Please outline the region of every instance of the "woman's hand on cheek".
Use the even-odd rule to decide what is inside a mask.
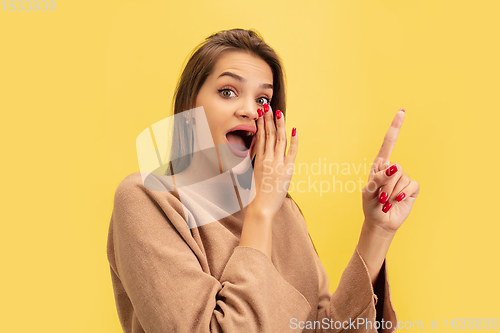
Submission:
[[[375,160],[371,169],[367,184],[363,189],[362,193],[363,203],[363,209],[365,217],[365,223],[379,231],[389,236],[393,236],[408,216],[419,192],[419,183],[411,179],[407,173],[404,173],[401,165],[390,162],[390,155],[397,139],[398,134],[404,118],[404,111],[399,111],[393,119],[391,126],[386,134],[381,148]]]
[[[273,119],[273,112],[267,103],[263,110],[259,110],[259,116],[257,123],[256,141],[254,146],[255,154],[254,172],[256,191],[255,197],[250,204],[248,208],[254,208],[270,217],[274,217],[282,205],[290,184],[291,179],[293,172],[298,145],[298,139],[294,128],[287,153],[285,157],[285,151],[287,144],[287,139],[284,118],[280,110],[276,110],[276,128]]]

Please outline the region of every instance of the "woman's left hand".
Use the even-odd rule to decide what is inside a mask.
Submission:
[[[419,183],[411,179],[408,174],[404,172],[401,165],[390,162],[390,156],[405,116],[405,112],[400,110],[393,119],[391,126],[387,132],[379,152],[372,166],[367,184],[362,190],[363,208],[365,218],[365,222],[388,235],[393,235],[403,223],[408,216],[419,192]]]

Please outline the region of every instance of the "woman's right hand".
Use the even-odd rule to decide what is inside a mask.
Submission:
[[[256,191],[255,197],[247,208],[257,210],[272,220],[282,205],[286,196],[294,169],[294,165],[298,147],[298,139],[295,128],[293,129],[287,155],[285,157],[285,150],[287,145],[287,141],[284,117],[280,110],[276,110],[276,126],[275,128],[273,117],[273,112],[269,104],[265,103],[263,112],[260,108],[257,123],[256,141],[254,145],[255,152],[254,175]]]

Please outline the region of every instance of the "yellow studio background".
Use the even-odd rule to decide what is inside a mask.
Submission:
[[[422,321],[427,332],[429,320],[439,320],[439,331],[446,331],[444,319],[461,318],[500,318],[499,247],[498,189],[499,63],[499,5],[497,1],[310,1],[263,1],[241,2],[201,1],[55,1],[55,11],[9,11],[9,0],[0,6],[0,90],[2,171],[1,212],[2,219],[1,246],[2,257],[1,292],[2,332],[121,332],[114,300],[106,252],[107,234],[116,187],[125,176],[138,170],[135,139],[142,130],[169,115],[173,92],[183,64],[194,47],[213,32],[237,27],[257,29],[284,60],[288,86],[287,134],[296,126],[300,144],[296,164],[309,165],[294,176],[292,183],[317,181],[316,190],[290,191],[304,212],[312,238],[330,278],[330,288],[333,292],[357,242],[363,218],[358,180],[367,181],[369,167],[397,110],[406,108],[406,117],[391,159],[421,185],[421,191],[410,215],[397,234],[387,256],[393,303],[400,321]],[[312,174],[312,164],[337,163],[340,169]],[[319,182],[330,182],[334,176],[338,187],[320,193]]]

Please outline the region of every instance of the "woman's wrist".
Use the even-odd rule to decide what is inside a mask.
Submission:
[[[388,232],[384,229],[383,229],[364,220],[357,248],[359,253],[367,266],[372,284],[376,281],[395,233]]]
[[[362,232],[364,228],[365,233],[371,234],[380,238],[385,239],[391,240],[395,237],[396,230],[388,230],[377,224],[370,221],[365,218],[364,222],[363,223]]]
[[[254,200],[246,207],[245,218],[245,220],[247,220],[247,216],[251,217],[251,220],[259,221],[261,223],[271,223],[274,219],[275,213],[272,212],[263,208],[263,205],[258,204],[256,200]]]
[[[271,216],[267,213],[259,210],[256,205],[249,205],[246,210],[240,239],[239,246],[246,246],[253,247],[261,251],[271,258],[272,248],[272,228],[274,216]]]

